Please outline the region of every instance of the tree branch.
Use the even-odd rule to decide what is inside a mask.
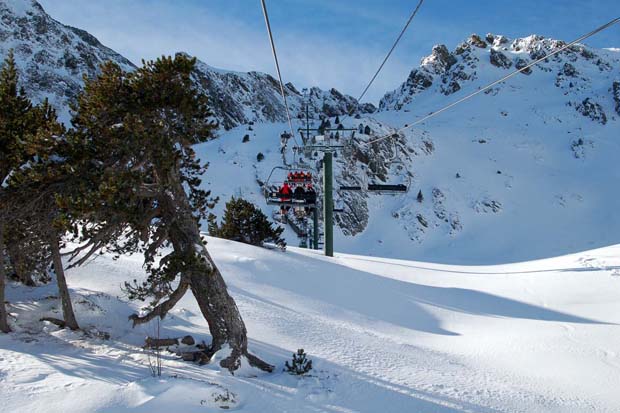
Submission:
[[[187,291],[189,287],[189,280],[184,276],[182,276],[178,287],[170,295],[169,299],[159,304],[150,311],[150,312],[143,316],[139,316],[135,313],[128,318],[133,322],[133,327],[146,323],[157,317],[164,318],[170,310],[174,307]]]

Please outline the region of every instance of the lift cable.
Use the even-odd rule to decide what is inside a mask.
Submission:
[[[519,73],[523,72],[546,59],[565,50],[573,45],[582,41],[620,22],[620,17],[617,17],[609,22],[586,34],[585,34],[578,38],[545,56],[540,58],[521,68],[491,83],[444,107],[421,118],[410,124],[399,129],[394,132],[376,139],[368,141],[368,144],[371,144],[398,136],[398,133],[411,128],[459,104],[469,99],[514,76]]]
[[[262,9],[269,37],[272,52],[279,81],[280,89],[281,94],[284,102],[288,124],[290,129],[291,135],[295,142],[296,146],[299,146],[295,136],[295,133],[292,124],[288,103],[286,96],[282,79],[280,67],[277,55],[271,27],[269,19],[266,5],[265,0],[261,0]]]
[[[401,39],[407,30],[410,24],[414,18],[417,14],[424,1],[425,0],[420,0],[407,21],[400,33],[396,39],[380,65],[374,74],[371,79],[357,99],[357,103],[349,110],[343,120],[352,115],[355,110],[359,107],[361,100],[365,95],[378,76],[381,71],[393,52],[396,48]]]

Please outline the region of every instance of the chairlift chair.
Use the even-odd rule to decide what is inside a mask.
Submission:
[[[302,208],[312,208],[316,207],[316,194],[311,193],[306,191],[302,194],[281,194],[280,189],[284,183],[293,186],[306,185],[312,182],[306,178],[289,179],[288,175],[299,170],[288,166],[275,166],[272,170],[263,187],[264,195],[268,205],[275,205]],[[276,181],[274,179],[274,173],[277,171],[284,171],[284,179]]]
[[[399,166],[396,169],[404,172],[397,175],[403,178],[400,183],[375,183],[377,182],[368,183],[368,191],[378,193],[382,195],[394,195],[408,192],[411,185],[411,175],[405,163],[400,159],[398,149],[394,141],[394,149],[393,151],[394,155],[391,160],[386,161],[386,164]]]

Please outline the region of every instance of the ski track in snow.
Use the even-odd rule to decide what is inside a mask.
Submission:
[[[69,282],[83,328],[111,332],[111,340],[101,340],[36,322],[40,314],[58,311],[53,285],[29,289],[11,284],[7,292],[16,333],[0,337],[0,411],[71,412],[183,411],[188,412],[220,411],[222,403],[213,401],[218,394],[233,393],[235,401],[225,405],[232,410],[250,412],[562,412],[619,411],[617,384],[620,378],[619,279],[612,274],[618,268],[620,247],[612,247],[552,259],[496,266],[464,267],[339,254],[330,260],[315,252],[292,248],[285,253],[260,249],[224,240],[210,239],[209,246],[238,304],[249,331],[251,351],[276,365],[276,373],[253,376],[244,371],[234,378],[215,365],[200,366],[178,360],[172,355],[164,355],[164,378],[150,378],[147,356],[139,347],[153,325],[132,330],[126,317],[140,305],[126,301],[119,287],[124,280],[144,277],[139,256],[123,257],[116,262],[104,254],[86,267],[69,271]],[[164,336],[193,335],[208,342],[208,331],[191,294],[187,295],[163,322]],[[302,346],[314,361],[313,376],[299,379],[282,372],[284,361]]]

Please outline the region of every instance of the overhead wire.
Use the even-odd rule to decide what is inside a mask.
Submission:
[[[388,135],[372,140],[368,141],[368,144],[372,144],[378,142],[398,136],[398,133],[411,128],[475,96],[489,89],[498,84],[503,82],[519,73],[523,72],[535,65],[543,61],[592,36],[620,22],[620,16],[576,39],[552,52],[509,74],[449,104],[436,111],[432,112],[410,124],[403,127]]]
[[[279,81],[280,90],[284,103],[287,118],[292,138],[294,139],[296,145],[298,146],[298,143],[296,139],[294,130],[292,125],[292,121],[283,82],[282,79],[280,67],[277,55],[276,49],[269,18],[266,5],[265,0],[261,0],[261,4],[266,26],[268,33],[271,48]]]
[[[410,15],[408,19],[398,36],[393,43],[391,47],[376,71],[362,92],[359,96],[354,106],[347,113],[343,120],[352,115],[355,110],[359,107],[361,100],[366,94],[374,82],[401,40],[415,16],[416,16],[424,1],[425,0],[420,0],[415,8]]]

